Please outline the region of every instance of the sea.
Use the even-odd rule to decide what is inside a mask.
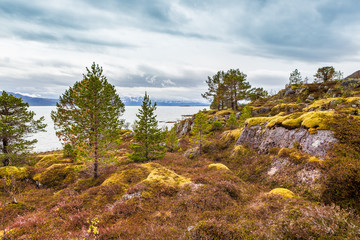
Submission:
[[[31,135],[28,139],[36,139],[39,141],[34,145],[33,152],[43,152],[62,149],[62,143],[58,139],[56,135],[53,122],[50,115],[52,110],[56,110],[56,106],[32,106],[28,109],[35,112],[35,119],[37,119],[44,115],[46,126],[45,132],[39,132]],[[176,121],[181,120],[204,109],[209,109],[209,106],[158,106],[156,110],[157,119],[159,122],[159,127],[166,127],[171,128]],[[127,106],[123,115],[120,119],[124,119],[127,124],[128,122],[129,129],[132,129],[132,126],[137,117],[136,116],[140,107],[141,106]]]

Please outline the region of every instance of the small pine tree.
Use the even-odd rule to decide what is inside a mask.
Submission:
[[[239,126],[239,122],[237,121],[236,116],[234,113],[231,113],[229,117],[226,122],[227,127],[231,128],[229,129],[234,129],[238,127]]]
[[[175,152],[179,150],[180,148],[180,146],[177,135],[176,134],[176,123],[175,126],[171,128],[172,129],[166,131],[166,135],[165,144],[169,152]]]
[[[18,98],[4,91],[0,96],[0,144],[1,158],[4,166],[10,165],[10,160],[15,157],[19,154],[23,154],[27,152],[37,141],[36,139],[32,140],[28,140],[27,136],[38,131],[44,131],[46,124],[43,123],[45,117],[41,117],[38,121],[34,119],[35,113],[28,110],[28,103],[23,102],[21,98]]]
[[[165,147],[161,144],[164,139],[164,131],[158,127],[158,121],[156,120],[156,116],[154,112],[156,109],[156,103],[152,105],[149,97],[145,91],[145,95],[140,109],[138,114],[136,114],[138,120],[135,121],[134,126],[134,134],[135,143],[130,144],[130,148],[134,151],[129,155],[131,159],[136,162],[141,162],[154,160],[163,158],[165,151]]]
[[[251,112],[252,112],[250,107],[247,105],[245,105],[242,109],[240,117],[240,125],[244,125],[246,119],[250,118],[252,117]]]
[[[206,116],[203,112],[200,111],[196,116],[194,122],[193,129],[191,132],[192,136],[191,139],[191,143],[199,146],[199,152],[201,155],[203,145],[207,142],[207,140],[208,134],[211,128],[211,126],[208,122],[208,120]]]
[[[289,80],[289,84],[302,84],[302,78],[300,72],[299,73],[298,69],[295,69],[290,75]]]

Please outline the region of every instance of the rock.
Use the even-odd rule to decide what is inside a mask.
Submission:
[[[285,89],[285,91],[284,96],[288,96],[296,93],[295,92],[291,87],[289,87]]]
[[[186,157],[190,159],[194,158],[195,157],[200,155],[200,151],[199,147],[195,147],[195,148],[190,149],[185,152],[184,155]]]
[[[272,110],[268,107],[265,107],[255,110],[252,111],[252,115],[264,114],[265,113],[269,112]]]
[[[307,98],[307,100],[313,101],[315,98],[311,93]]]
[[[334,100],[333,100],[329,102],[329,105],[332,106],[337,105],[336,101]]]
[[[240,115],[241,117],[241,112],[237,112],[235,115],[237,120],[238,118],[239,120]]]
[[[360,80],[353,79],[351,80],[346,80],[341,83],[341,86],[347,88],[356,88],[360,87]]]
[[[186,135],[190,130],[191,128],[191,122],[190,124],[191,120],[190,119],[186,119],[188,120],[185,120],[183,124],[179,124],[180,130],[179,137]]]
[[[332,143],[336,143],[337,141],[332,131],[328,130],[317,130],[317,133],[311,134],[304,128],[298,128],[290,130],[282,127],[278,127],[271,129],[258,125],[249,127],[245,127],[237,141],[236,145],[245,144],[249,144],[250,147],[257,149],[261,152],[268,152],[269,149],[275,147],[288,148],[292,148],[294,142],[298,142],[302,150],[314,156],[321,158],[325,157]]]

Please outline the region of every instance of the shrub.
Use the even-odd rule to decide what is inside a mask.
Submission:
[[[214,122],[213,120],[211,127],[211,131],[217,131],[222,129],[223,127],[222,123],[220,121],[216,120]]]

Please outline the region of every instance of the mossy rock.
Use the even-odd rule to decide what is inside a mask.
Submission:
[[[183,187],[191,183],[192,183],[190,179],[177,174],[171,170],[163,167],[159,167],[161,168],[156,168],[152,170],[145,180],[142,181],[141,184],[144,185],[145,189],[142,193],[142,198],[152,198],[157,193],[161,193],[170,195],[177,191],[178,189]]]
[[[53,164],[53,165],[49,167],[43,172],[36,174],[33,178],[34,180],[39,182],[45,186],[48,187],[61,187],[65,186],[70,183],[74,182],[77,179],[78,173],[82,166],[81,165],[63,164]]]
[[[100,185],[105,186],[115,184],[126,184],[128,185],[135,184],[145,179],[149,174],[151,170],[149,170],[155,166],[148,165],[146,166],[141,166],[121,171],[113,174]]]
[[[237,140],[240,136],[243,130],[243,128],[237,128],[239,129],[229,130],[224,132],[221,137],[221,140],[226,142],[230,140]]]
[[[246,121],[247,126],[262,125],[266,125],[267,128],[272,128],[278,126],[282,126],[289,129],[293,129],[303,127],[307,129],[312,128],[319,130],[326,130],[330,129],[331,122],[335,121],[334,120],[334,115],[335,115],[334,111],[316,111],[312,112],[301,113],[295,113],[288,115],[284,115],[284,113],[279,113],[278,115],[271,117],[259,117],[251,118]]]
[[[293,192],[285,188],[276,188],[272,190],[268,193],[270,194],[273,195],[278,195],[285,198],[295,198],[296,196]]]
[[[34,166],[37,168],[47,168],[53,165],[53,164],[66,163],[70,163],[72,162],[71,159],[66,158],[64,159],[62,158],[62,154],[51,154],[49,155],[40,155],[38,156],[42,158],[37,162],[38,163]]]
[[[0,178],[14,178],[17,180],[21,180],[26,178],[29,177],[29,173],[25,167],[5,166],[7,167],[1,167],[0,170]]]
[[[221,170],[230,171],[230,169],[226,166],[224,164],[218,163],[212,163],[214,164],[209,164],[208,167],[208,169],[213,170]]]

